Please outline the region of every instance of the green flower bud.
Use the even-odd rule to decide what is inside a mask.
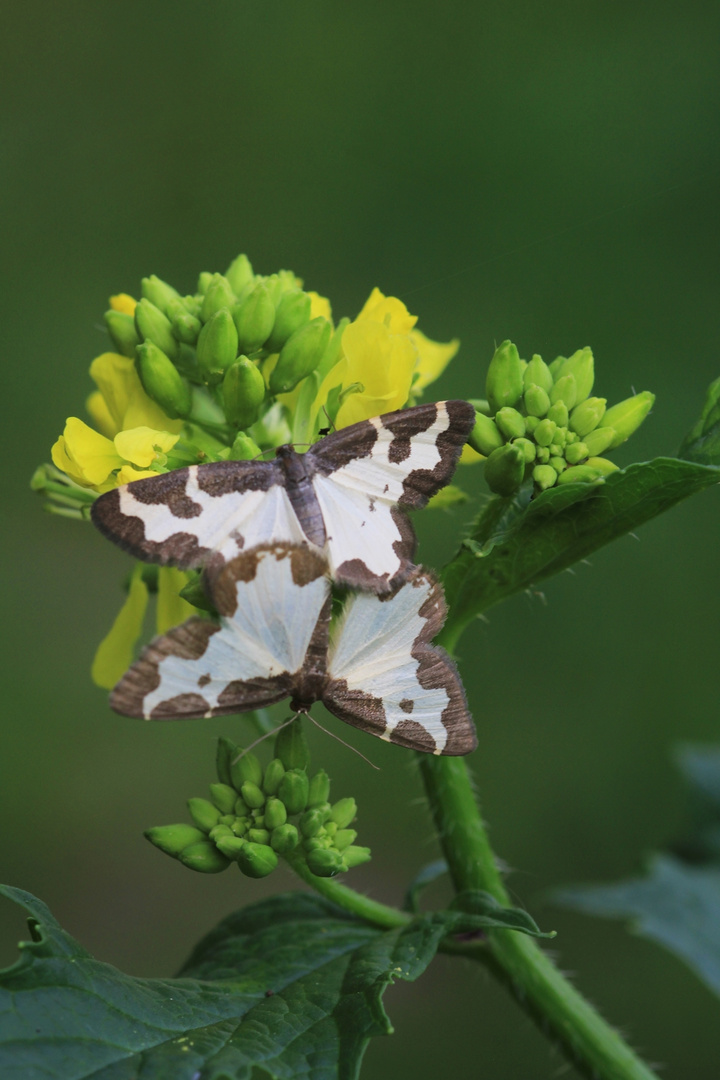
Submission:
[[[276,311],[274,325],[271,334],[266,343],[266,347],[269,352],[279,352],[293,333],[306,323],[310,321],[311,297],[300,289],[295,288],[281,295]]]
[[[257,879],[267,876],[277,867],[278,861],[277,853],[268,845],[255,843],[245,843],[238,857],[238,863],[242,872],[249,877]]]
[[[183,850],[179,858],[184,865],[193,870],[204,873],[217,873],[226,869],[229,865],[229,861],[217,848],[211,841],[205,839],[192,844]]]
[[[530,415],[525,418],[526,426],[526,434],[533,434],[539,422],[540,422],[539,418],[531,415]]]
[[[193,820],[198,827],[207,833],[220,822],[220,812],[211,802],[203,798],[190,798],[187,803],[188,809]]]
[[[253,269],[246,255],[241,254],[235,258],[226,271],[225,276],[234,293],[238,296],[254,279]]]
[[[215,840],[216,846],[223,855],[229,860],[236,861],[246,842],[243,838],[231,835],[229,836],[221,836]]]
[[[524,418],[516,409],[509,407],[503,407],[496,413],[495,422],[501,433],[508,439],[520,438],[524,436],[526,431],[526,427]]]
[[[284,803],[277,798],[271,797],[267,802],[265,806],[265,824],[268,829],[273,830],[285,824],[287,820],[287,811]]]
[[[223,275],[216,273],[212,277],[206,289],[200,312],[200,317],[203,323],[207,323],[214,315],[222,309],[231,309],[236,301],[236,297],[228,281]]]
[[[566,430],[566,445],[569,445],[575,442],[580,441],[576,433],[568,430]]]
[[[306,858],[308,867],[312,873],[319,877],[332,877],[345,870],[346,866],[341,855],[337,852],[330,849],[316,849],[307,853]]]
[[[588,456],[600,455],[610,447],[616,435],[615,428],[606,426],[603,423],[603,426],[595,429],[585,436],[583,441],[585,444],[588,452]]]
[[[507,444],[491,453],[485,463],[485,478],[491,491],[502,496],[510,496],[516,491],[523,479],[525,464],[525,454],[522,448],[512,444]]]
[[[348,869],[356,867],[363,864],[371,859],[371,853],[370,848],[366,847],[350,846],[343,853],[343,859]]]
[[[180,342],[190,345],[195,345],[202,327],[201,321],[194,315],[189,312],[182,300],[175,300],[167,305],[166,313],[170,321],[172,333]]]
[[[167,308],[171,301],[180,301],[179,293],[171,286],[160,279],[155,275],[141,279],[141,293],[142,297],[148,300],[163,313],[168,314]]]
[[[252,810],[263,806],[266,800],[266,796],[259,786],[251,781],[244,781],[241,787],[241,792],[243,800]]]
[[[486,382],[486,396],[494,412],[505,406],[515,406],[521,397],[523,390],[523,377],[525,364],[521,361],[516,346],[507,339],[496,349],[489,366]]]
[[[153,343],[147,342],[138,346],[136,352],[136,368],[143,386],[148,396],[158,403],[168,416],[174,419],[188,415],[191,407],[191,394],[189,386],[168,357]]]
[[[267,829],[259,827],[250,828],[247,833],[247,841],[258,844],[268,844],[270,840],[270,833]]]
[[[557,356],[549,365],[549,369],[554,381],[559,377],[562,366],[567,362],[567,358],[563,356]]]
[[[547,413],[547,419],[552,421],[559,427],[568,428],[569,413],[567,405],[563,401],[559,401],[551,405]]]
[[[172,333],[170,322],[160,309],[146,299],[141,299],[135,309],[134,322],[138,334],[143,341],[153,343],[172,360],[178,356],[178,344]]]
[[[234,834],[239,837],[244,837],[246,834],[250,825],[250,819],[246,815],[241,817],[237,817],[231,827]]]
[[[229,824],[221,822],[210,830],[208,834],[209,839],[215,842],[221,837],[226,836],[224,837],[234,836]]]
[[[352,829],[338,829],[335,833],[333,838],[334,842],[334,847],[341,852],[343,851],[354,842],[357,837],[357,832]]]
[[[594,363],[592,351],[589,347],[578,350],[562,363],[556,376],[556,381],[570,374],[574,377],[576,386],[576,395],[574,405],[583,402],[589,395],[592,389],[594,381]]]
[[[540,489],[544,490],[554,485],[558,479],[558,474],[554,468],[549,464],[541,464],[534,467],[532,475],[533,479]]]
[[[309,784],[308,807],[318,807],[328,802],[330,790],[330,780],[325,770],[321,770],[312,777]]]
[[[519,438],[514,440],[513,445],[514,445],[522,450],[525,457],[525,462],[529,463],[535,460],[536,454],[536,447],[534,443],[528,439],[524,438]]]
[[[183,304],[189,314],[199,319],[200,312],[202,304],[202,298],[195,295],[188,295],[181,298]]]
[[[274,829],[271,834],[270,841],[271,846],[277,853],[282,854],[294,850],[297,846],[299,842],[299,837],[297,829],[293,824],[284,824]]]
[[[235,790],[232,786],[222,783],[212,783],[210,786],[211,800],[223,816],[235,813],[235,805],[237,798]]]
[[[273,328],[275,317],[275,307],[265,284],[259,282],[245,298],[233,308],[233,317],[237,330],[239,345],[242,352],[248,354],[260,348],[268,338]]]
[[[252,817],[252,827],[257,828],[265,828],[265,823],[264,806],[261,808],[256,808],[251,811]]]
[[[229,423],[233,426],[245,429],[252,425],[258,417],[261,406],[265,396],[265,383],[258,367],[246,357],[242,356],[226,369],[222,385],[222,394],[225,414]]]
[[[619,467],[613,462],[605,458],[596,456],[590,456],[586,463],[589,467],[594,468],[600,475],[605,476],[612,472],[617,471]]]
[[[560,455],[555,455],[550,457],[548,464],[554,469],[557,474],[559,474],[567,468],[566,460]]]
[[[220,382],[224,372],[236,360],[238,349],[238,336],[232,316],[226,307],[213,314],[203,327],[197,340],[197,358],[204,377],[213,384]]]
[[[503,445],[504,441],[494,421],[489,417],[476,412],[476,418],[474,427],[468,439],[470,446],[480,454],[487,456]]]
[[[554,457],[563,457],[563,446],[559,443],[554,441],[549,448],[550,456],[551,460]]]
[[[547,464],[549,460],[550,456],[550,452],[548,447],[542,446],[538,446],[536,453],[536,459],[539,464]]]
[[[331,816],[331,820],[336,823],[339,829],[345,829],[355,818],[357,814],[357,806],[354,798],[350,797],[337,801],[332,807]]]
[[[250,808],[241,797],[236,799],[234,810],[235,816],[239,818],[248,817],[251,812]]]
[[[558,479],[558,484],[563,484],[575,482],[589,482],[597,480],[601,475],[601,471],[587,464],[577,465],[567,469]]]
[[[548,394],[542,387],[532,384],[526,390],[524,396],[524,402],[525,408],[528,414],[539,418],[545,416],[550,406],[550,399]]]
[[[136,331],[134,319],[131,315],[111,309],[105,312],[104,319],[111,339],[118,353],[127,357],[134,358],[136,346],[140,344],[140,339]]]
[[[584,442],[575,442],[565,449],[565,457],[568,463],[573,466],[583,461],[589,456],[587,447]]]
[[[213,277],[213,273],[205,271],[200,273],[198,277],[197,288],[197,293],[204,295]]]
[[[324,816],[315,809],[309,809],[304,812],[299,821],[299,828],[304,837],[313,837],[320,831],[324,823]]]
[[[567,407],[569,411],[577,402],[577,388],[573,374],[569,374],[561,377],[554,385],[550,393],[550,399],[553,405],[561,400]]]
[[[244,753],[237,748],[238,751],[230,764],[231,781],[236,790],[240,792],[245,781],[250,781],[260,788],[262,782],[263,771],[259,759],[253,754],[248,752]]]
[[[151,843],[162,851],[174,857],[178,857],[184,849],[200,841],[205,841],[205,835],[199,828],[185,824],[154,827],[145,831],[144,835]]]
[[[230,740],[224,736],[220,736],[218,740],[216,754],[216,771],[220,782],[226,785],[232,785],[230,765],[233,759],[238,755],[239,751],[238,747]]]
[[[269,389],[274,394],[289,392],[304,378],[316,369],[320,362],[332,336],[332,324],[326,319],[320,316],[306,323],[293,333],[282,348],[277,363],[270,374]]]
[[[310,750],[303,727],[301,719],[299,718],[292,723],[281,729],[276,736],[274,748],[275,757],[279,759],[287,770],[307,769],[310,763]]]
[[[228,460],[253,460],[259,457],[262,453],[260,448],[251,437],[241,431],[235,438],[228,456]]]
[[[630,437],[642,423],[653,406],[655,399],[655,394],[645,391],[621,402],[610,408],[603,417],[603,427],[612,427],[615,431],[615,436],[608,449],[615,449]]]
[[[309,785],[307,774],[303,769],[289,769],[283,777],[278,790],[278,797],[285,804],[288,814],[292,815],[303,811],[307,804]]]
[[[327,821],[324,827],[325,834],[332,839],[337,835],[338,829],[336,823],[331,821]]]
[[[324,834],[319,834],[314,837],[309,837],[302,840],[302,847],[307,852],[315,850],[327,850],[333,846],[330,838]]]
[[[235,813],[226,813],[221,815],[220,820],[221,824],[225,825],[230,826],[234,823],[235,819]]]
[[[606,411],[606,399],[594,397],[586,400],[575,406],[570,417],[569,424],[570,428],[582,438],[597,427]]]
[[[537,386],[549,394],[554,381],[551,371],[539,355],[535,353],[525,369],[523,375],[523,385],[526,393],[531,386]]]
[[[546,418],[538,423],[533,434],[536,443],[541,446],[545,446],[549,447],[553,441],[557,426],[553,420]]]

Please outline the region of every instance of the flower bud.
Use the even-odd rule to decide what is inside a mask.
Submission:
[[[585,443],[589,456],[600,455],[610,447],[616,435],[614,427],[605,426],[603,423],[603,426],[595,429],[585,436],[583,442]]]
[[[602,457],[593,456],[588,458],[586,464],[590,467],[595,469],[602,477],[618,470],[618,466],[614,462]]]
[[[339,829],[345,829],[355,818],[357,814],[357,806],[354,798],[350,797],[341,799],[332,806],[331,819],[337,825]]]
[[[550,454],[549,448],[545,446],[538,446],[536,452],[536,459],[539,464],[547,464],[549,460]]]
[[[315,849],[308,852],[306,856],[307,865],[311,872],[319,877],[332,877],[346,869],[343,858],[339,853],[331,849]]]
[[[275,318],[275,308],[267,288],[264,283],[258,283],[243,300],[234,307],[232,313],[238,335],[239,347],[243,353],[248,354],[260,348],[265,342],[272,331]]]
[[[228,823],[223,823],[221,818],[221,823],[218,824],[211,829],[208,834],[209,839],[215,842],[222,836],[228,837],[234,835]]]
[[[583,401],[573,409],[569,422],[569,427],[582,438],[596,428],[602,419],[606,409],[606,399],[593,397]]]
[[[266,343],[266,347],[269,352],[279,352],[292,334],[302,326],[310,321],[311,299],[309,295],[301,290],[296,288],[282,294],[277,307],[272,332]]]
[[[523,479],[525,466],[525,454],[522,448],[512,444],[507,444],[492,452],[485,462],[485,479],[492,492],[502,496],[510,496],[516,491]]]
[[[220,822],[220,811],[209,801],[203,798],[190,798],[187,804],[190,815],[197,826],[205,832],[207,832]]]
[[[554,385],[550,393],[550,399],[552,404],[562,401],[567,406],[568,410],[572,409],[577,400],[577,388],[573,374],[568,374],[561,377]]]
[[[252,781],[247,780],[242,783],[241,790],[242,797],[246,805],[252,809],[256,809],[261,807],[265,804],[266,796],[259,786]]]
[[[537,417],[542,417],[546,415],[550,406],[550,399],[548,394],[542,387],[532,384],[526,390],[524,396],[524,402],[527,413]]]
[[[247,816],[241,816],[236,818],[231,827],[232,831],[236,836],[241,837],[245,836],[250,826],[250,818]]]
[[[151,843],[162,851],[174,857],[178,857],[184,849],[197,842],[205,840],[205,835],[201,830],[193,826],[185,824],[154,827],[145,831],[144,835]]]
[[[111,339],[118,353],[127,357],[134,358],[136,346],[140,344],[140,339],[137,333],[133,316],[111,309],[104,313],[104,319]]]
[[[553,440],[557,427],[553,420],[546,418],[538,423],[533,434],[536,443],[540,446],[550,446]]]
[[[607,410],[603,418],[603,427],[612,427],[615,431],[615,436],[608,449],[615,449],[630,437],[642,423],[652,407],[655,400],[655,394],[645,391],[619,403]]]
[[[555,471],[558,475],[567,468],[566,459],[558,454],[551,456],[548,463]]]
[[[268,844],[270,839],[270,833],[267,829],[260,827],[254,827],[249,829],[246,835],[247,841],[258,844]]]
[[[143,341],[153,343],[171,359],[175,359],[178,354],[178,344],[172,333],[170,322],[160,309],[144,297],[137,304],[134,317],[135,325],[138,334]]]
[[[597,480],[601,475],[601,471],[587,464],[577,465],[567,469],[558,479],[558,484],[563,484],[575,482],[591,482]]]
[[[285,805],[289,815],[302,812],[307,804],[309,785],[307,774],[303,769],[289,769],[283,777],[278,790],[278,797]]]
[[[526,434],[533,435],[536,428],[540,420],[539,418],[531,415],[529,415],[525,418],[526,426]]]
[[[279,799],[272,797],[267,800],[264,814],[265,824],[268,829],[273,830],[285,824],[287,820],[287,811],[284,803]]]
[[[312,777],[309,784],[308,807],[318,807],[322,804],[327,803],[330,791],[330,780],[325,770],[321,770]]]
[[[252,460],[259,457],[262,453],[260,448],[251,437],[241,431],[236,437],[231,448],[228,460]]]
[[[237,756],[239,751],[237,746],[225,736],[220,736],[218,740],[216,754],[216,771],[220,782],[227,785],[231,785],[231,779],[230,766],[233,759]]]
[[[576,465],[588,457],[588,450],[585,442],[576,442],[565,448],[565,458],[570,465]]]
[[[246,255],[241,254],[232,261],[224,276],[235,293],[238,297],[243,290],[254,278],[253,269]]]
[[[201,308],[200,317],[203,323],[207,323],[214,315],[222,309],[231,309],[236,301],[236,297],[228,281],[223,275],[216,273],[212,277],[206,289]]]
[[[577,351],[560,366],[556,379],[570,375],[574,376],[576,387],[575,405],[582,402],[590,395],[594,381],[594,363],[592,351],[588,346]]]
[[[515,406],[520,399],[523,389],[523,377],[525,364],[521,361],[516,346],[507,339],[496,349],[489,366],[486,382],[486,396],[491,407],[494,412],[505,406]]]
[[[309,837],[302,840],[302,846],[304,850],[308,852],[314,850],[326,850],[333,846],[331,838],[324,832],[313,837]]]
[[[220,836],[215,842],[216,846],[225,857],[231,860],[236,861],[246,842],[244,839],[236,836]]]
[[[371,852],[369,847],[353,846],[347,848],[343,853],[343,859],[348,869],[361,865],[371,859]]]
[[[229,865],[229,861],[217,848],[211,841],[205,839],[192,844],[183,850],[179,857],[180,861],[189,868],[202,873],[217,873],[226,869]]]
[[[332,840],[337,834],[338,830],[336,823],[331,821],[327,821],[324,827],[324,831],[327,836]],[[346,831],[352,831],[351,829]]]
[[[259,368],[246,357],[242,356],[228,367],[225,373],[222,385],[222,394],[225,413],[228,421],[232,426],[245,429],[252,425],[258,417],[260,408],[265,396],[265,383]]]
[[[554,381],[551,371],[539,355],[535,354],[525,369],[523,375],[523,385],[526,392],[533,385],[539,387],[549,394]]]
[[[524,436],[526,431],[526,427],[524,418],[516,409],[509,407],[503,407],[496,413],[495,422],[501,433],[508,439],[520,438]]]
[[[282,348],[277,363],[270,374],[269,389],[274,394],[289,392],[318,366],[329,343],[332,336],[332,324],[326,319],[320,316],[303,325],[291,335]]]
[[[505,443],[495,423],[491,418],[480,413],[476,412],[475,425],[468,439],[470,446],[480,454],[487,456]]]
[[[205,271],[200,273],[198,277],[197,288],[197,292],[204,296],[205,293],[213,277],[213,273]]]
[[[293,824],[285,824],[276,828],[271,832],[270,843],[273,849],[280,854],[286,853],[295,849],[299,842],[299,837],[297,829]]]
[[[210,786],[211,799],[222,815],[235,814],[235,807],[237,796],[235,789],[229,785],[222,783],[212,783]]]
[[[244,818],[249,816],[251,812],[250,808],[241,797],[237,797],[234,808],[234,813],[237,818]]]
[[[568,433],[567,428],[557,427],[553,437],[552,446],[557,446],[561,449],[565,446],[567,439],[567,435]]]
[[[265,769],[262,786],[263,789],[267,795],[276,795],[285,770],[283,765],[279,758],[275,758],[268,763]]]
[[[231,783],[239,793],[244,782],[249,781],[259,787],[262,783],[262,777],[263,773],[261,763],[255,755],[249,752],[243,752],[236,748],[236,754],[230,763]]]
[[[547,414],[547,419],[553,422],[559,427],[563,427],[567,428],[569,420],[569,413],[567,405],[563,401],[559,401],[549,407]]]
[[[315,809],[309,809],[304,812],[299,821],[299,829],[303,836],[308,837],[313,837],[320,831],[324,823],[324,816]]]
[[[239,854],[238,861],[240,868],[245,875],[252,878],[263,878],[276,869],[278,862],[277,855],[270,845],[246,842]]]
[[[202,372],[207,381],[215,384],[221,381],[224,372],[236,359],[238,348],[238,336],[232,316],[227,308],[223,308],[213,314],[202,328],[197,343],[197,357]]]
[[[536,445],[531,440],[524,438],[518,438],[514,440],[513,444],[522,450],[527,464],[535,460],[536,454]]]
[[[310,763],[310,750],[300,717],[299,717],[292,723],[287,725],[279,731],[276,737],[274,749],[275,757],[279,759],[287,770],[307,769]]]
[[[141,293],[142,297],[148,300],[163,313],[169,315],[167,308],[171,301],[176,301],[180,300],[179,294],[174,288],[163,281],[155,275],[141,279]]]
[[[145,391],[164,411],[172,419],[187,416],[191,407],[191,396],[190,387],[165,353],[153,343],[148,341],[136,348],[136,368]]]
[[[549,464],[541,464],[534,467],[532,475],[534,481],[542,491],[552,486],[558,481],[558,475],[554,468]]]
[[[335,848],[339,851],[343,851],[354,842],[357,837],[357,833],[354,829],[338,829],[335,833],[333,839]]]
[[[189,311],[181,299],[171,301],[167,306],[166,313],[170,321],[172,333],[180,342],[190,345],[195,345],[202,327],[201,321]]]

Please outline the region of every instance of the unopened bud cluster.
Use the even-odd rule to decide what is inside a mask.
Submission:
[[[511,496],[525,479],[532,478],[536,491],[542,491],[557,484],[598,480],[618,467],[603,455],[619,446],[640,426],[652,407],[655,396],[646,390],[608,409],[606,398],[590,397],[594,381],[594,359],[589,347],[579,350],[569,357],[558,357],[548,365],[537,354],[528,362],[521,359],[514,344],[506,340],[496,350],[489,367],[486,384],[487,402],[479,403],[475,427],[469,440],[471,446],[485,457],[485,476],[491,491],[503,496]]]
[[[277,868],[279,857],[295,852],[301,855],[312,873],[320,877],[332,877],[370,860],[370,848],[355,846],[356,831],[349,827],[356,817],[357,807],[354,798],[343,798],[333,804],[329,803],[330,781],[324,770],[309,776],[310,753],[299,719],[278,733],[275,742],[275,756],[264,768],[256,755],[243,751],[224,736],[218,740],[217,763],[218,782],[210,785],[210,798],[191,798],[187,804],[194,825],[181,824],[151,828],[144,834],[154,845],[192,869],[203,873],[218,873],[235,861],[242,873],[251,878],[263,878]]]

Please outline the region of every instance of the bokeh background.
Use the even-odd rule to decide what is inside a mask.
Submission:
[[[590,343],[596,354],[598,392],[614,401],[643,388],[657,393],[656,410],[620,456],[624,463],[674,451],[699,411],[705,388],[719,373],[717,284],[720,75],[717,60],[720,8],[705,2],[449,4],[167,0],[61,4],[28,0],[5,10],[1,86],[3,435],[4,713],[0,774],[2,879],[41,895],[64,925],[97,956],[136,974],[170,975],[200,936],[232,909],[294,884],[284,872],[256,884],[231,871],[216,877],[194,875],[149,847],[142,828],[183,818],[184,799],[206,791],[218,732],[247,737],[241,721],[146,725],[113,715],[87,674],[94,649],[117,610],[128,560],[89,527],[44,514],[27,481],[70,415],[83,415],[89,361],[107,346],[101,323],[109,293],[138,291],[140,277],[153,272],[190,292],[199,270],[221,270],[243,249],[262,273],[290,267],[332,301],[335,315],[356,314],[374,284],[404,299],[430,338],[462,338],[461,353],[436,389],[438,396],[480,396],[494,341],[511,336],[524,355],[554,356]],[[616,878],[638,870],[644,854],[680,832],[685,809],[672,755],[676,742],[717,740],[718,494],[712,489],[601,552],[536,595],[519,595],[473,626],[460,646],[464,672],[481,742],[472,762],[496,849],[513,868],[513,894],[559,935],[552,946],[587,994],[669,1078],[716,1079],[720,1047],[719,1004],[677,961],[619,927],[554,909],[545,898],[553,885]],[[392,988],[385,999],[397,1033],[370,1046],[364,1070],[372,1078],[448,1075],[514,1080],[557,1076],[563,1061],[500,989],[475,967],[441,957],[421,982]],[[437,850],[410,754],[354,739],[383,769],[377,774],[329,738],[312,733],[315,761],[330,768],[338,792],[360,798],[360,835],[375,857],[351,882],[383,900],[398,902],[406,882]],[[484,490],[480,470],[466,469],[458,479],[475,501],[453,517],[427,512],[418,522],[423,560],[441,566]],[[0,962],[11,962],[24,920],[5,901],[0,909]],[[444,902],[442,885],[428,899]]]

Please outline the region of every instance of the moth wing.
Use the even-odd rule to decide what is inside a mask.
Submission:
[[[303,543],[304,536],[285,489],[283,472],[275,462],[214,462],[180,469],[135,481],[100,496],[93,505],[91,515],[94,523],[103,534],[139,559],[188,568],[210,561],[222,563],[268,539],[281,542]]]
[[[415,534],[404,509],[423,507],[431,496],[450,481],[462,448],[476,420],[473,407],[462,400],[426,404],[386,414],[351,426],[329,436],[309,450],[315,468],[313,483],[323,515],[328,541],[328,555],[332,576],[342,584],[381,593],[389,591],[410,574],[415,546]]]
[[[381,597],[361,592],[351,597],[333,631],[328,663],[329,680],[322,699],[327,708],[341,719],[365,731],[402,746],[433,754],[462,755],[471,752],[478,742],[456,666],[442,649],[429,644],[444,622],[446,610],[441,587],[429,573],[416,567],[408,581],[391,596]]]
[[[326,647],[330,591],[325,560],[306,548],[289,545],[270,545],[239,555],[220,570],[209,575],[209,589],[221,616],[219,625],[195,616],[152,642],[114,688],[109,702],[118,713],[150,719],[177,719],[245,711],[274,703],[292,694],[309,649],[325,636]]]

